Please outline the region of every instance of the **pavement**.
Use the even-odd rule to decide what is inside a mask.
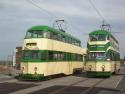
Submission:
[[[16,79],[12,76],[11,76],[0,74],[0,94],[54,94],[54,92],[61,89],[63,89],[61,91],[55,94],[125,94],[125,67],[121,67],[121,71],[117,75],[113,75],[109,78],[106,79],[102,82],[101,82],[96,86],[89,92],[85,93],[81,93],[85,91],[93,85],[95,84],[103,78],[88,78],[84,75],[86,74],[73,75],[57,78],[51,79],[51,80],[36,82],[24,81],[20,81]],[[69,85],[73,85],[69,87],[68,87]],[[76,84],[73,84],[74,83]]]

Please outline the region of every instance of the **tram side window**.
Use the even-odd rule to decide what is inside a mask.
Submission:
[[[58,34],[54,32],[53,33],[52,39],[58,40]]]
[[[78,42],[79,41],[75,40],[75,45],[78,46]]]
[[[69,53],[67,53],[67,60],[70,61],[71,61],[71,54]]]
[[[64,53],[62,52],[54,52],[53,55],[53,59],[56,60],[60,60],[60,61],[64,60]]]
[[[31,54],[32,59],[40,59],[41,57],[40,52],[36,51],[33,51]]]
[[[32,36],[32,32],[30,32],[28,31],[26,35],[26,38],[31,38]]]
[[[47,52],[41,52],[41,60],[47,60]]]
[[[78,40],[78,46],[80,46],[80,42]]]
[[[58,53],[53,53],[53,58],[54,60],[58,60]]]
[[[68,37],[66,35],[66,43],[68,43]]]
[[[57,39],[60,41],[62,41],[61,34],[57,34]]]
[[[58,60],[64,60],[64,53],[60,52],[58,54]]]
[[[38,35],[36,31],[34,31],[33,34],[33,38],[37,38],[37,34]]]
[[[43,37],[46,38],[50,38],[51,37],[50,32],[44,31],[43,33]]]
[[[48,52],[48,58],[49,60],[53,60],[53,52],[49,51],[51,52]]]
[[[82,55],[78,55],[77,60],[78,61],[82,61],[83,60]]]
[[[91,35],[90,37],[90,41],[97,41],[98,38],[97,35]]]
[[[30,53],[28,51],[24,51],[23,54],[23,58],[25,59],[29,59],[30,57]]]
[[[72,44],[71,43],[71,39],[72,38],[68,37],[68,43]]]
[[[37,36],[38,38],[42,38],[43,36],[43,32],[39,32],[37,33],[38,35]]]
[[[71,56],[71,60],[76,60],[76,54],[72,54]]]

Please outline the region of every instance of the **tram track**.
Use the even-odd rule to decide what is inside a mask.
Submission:
[[[73,83],[69,85],[62,88],[58,89],[57,90],[50,93],[48,94],[56,94],[62,91],[75,85],[82,82],[89,80],[89,78],[87,78],[82,80],[81,80]]]
[[[102,82],[106,80],[107,79],[102,79],[100,80],[96,83],[94,84],[90,87],[81,93],[79,94],[86,94],[93,90],[94,88]]]
[[[56,90],[48,94],[58,94],[63,91],[67,89],[80,83],[82,83],[88,80],[90,80],[90,78],[86,78],[86,79],[75,82],[69,85],[62,88]],[[87,89],[80,93],[81,94],[86,94],[90,92],[98,85],[102,82],[106,80],[107,79],[100,79],[100,80]]]

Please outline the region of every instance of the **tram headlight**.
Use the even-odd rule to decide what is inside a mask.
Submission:
[[[102,65],[102,68],[105,68],[105,65]]]
[[[102,70],[104,73],[105,69],[105,65],[102,65]]]
[[[107,60],[108,61],[110,61],[109,57]]]

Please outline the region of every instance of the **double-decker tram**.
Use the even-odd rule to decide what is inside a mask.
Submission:
[[[67,75],[72,74],[76,71],[80,71],[83,70],[84,66],[84,56],[86,53],[86,49],[83,49],[81,46],[81,41],[78,39],[63,31],[49,27],[50,26],[34,26],[29,29],[28,30],[24,39],[24,41],[22,51],[21,62],[21,66],[22,74],[21,72],[20,77],[21,79],[30,80],[39,80],[45,77],[47,77],[51,75],[59,74],[63,74]]]
[[[108,77],[111,76],[112,73],[115,73],[119,71],[120,69],[120,57],[119,48],[119,44],[115,37],[107,30],[103,29],[99,29],[101,30],[92,31],[94,32],[89,33],[89,39],[87,43],[88,52],[87,59],[86,68],[88,77],[89,76],[104,76]]]

